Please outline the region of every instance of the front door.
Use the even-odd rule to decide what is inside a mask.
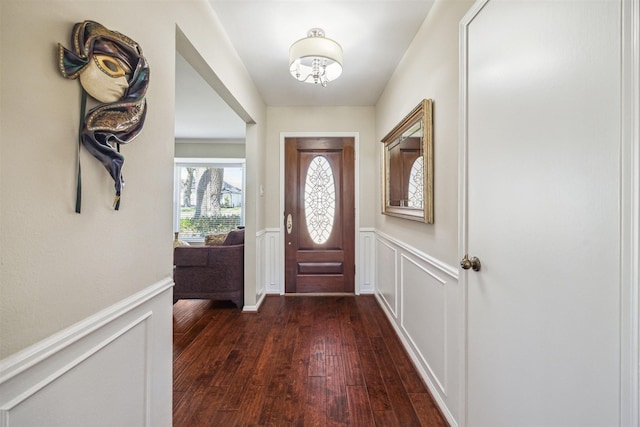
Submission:
[[[298,138],[286,137],[285,142],[285,210],[284,214],[285,232],[285,289],[286,293],[319,292],[354,292],[354,276],[355,272],[354,251],[355,238],[354,177],[354,137],[312,137]]]
[[[467,24],[466,77],[466,155],[467,185],[463,187],[463,251],[481,262],[464,271],[460,279],[467,292],[467,427],[557,426],[620,426],[621,301],[620,142],[620,70],[620,1],[563,2],[490,0]]]

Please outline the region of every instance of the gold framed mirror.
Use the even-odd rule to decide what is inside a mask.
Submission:
[[[382,214],[433,224],[434,220],[433,209],[433,146],[432,99],[424,99],[395,127],[382,139]]]

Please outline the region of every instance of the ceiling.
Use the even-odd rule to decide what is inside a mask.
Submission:
[[[304,0],[208,0],[211,5],[267,105],[272,106],[368,106],[375,105],[385,86],[432,6],[435,0],[352,0],[330,1]],[[184,59],[177,55],[176,74],[176,138],[244,138],[244,125]],[[306,37],[308,30],[315,27],[323,28],[327,37],[336,41],[344,48],[343,74],[326,87],[298,82],[288,73],[288,47],[298,39]]]
[[[176,99],[175,118],[175,137],[187,139],[225,139],[244,139],[246,125],[240,118],[222,99],[216,92],[185,59],[180,53],[176,52],[176,82],[175,95]]]

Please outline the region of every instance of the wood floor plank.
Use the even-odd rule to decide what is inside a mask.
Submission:
[[[317,299],[314,303],[312,310],[313,314],[312,319],[311,338],[309,354],[309,376],[326,376],[325,354],[326,356],[325,345],[326,338],[324,325],[326,310],[326,304],[323,304],[322,299]]]
[[[341,341],[341,337],[340,324],[335,306],[329,306],[325,313],[325,315],[322,324],[324,328],[325,348],[325,355],[337,355],[340,353]]]
[[[316,334],[311,338],[311,342],[309,352],[309,376],[326,376],[325,353],[325,344],[324,337]]]
[[[393,360],[407,393],[427,393],[427,387],[417,373],[416,369],[396,333],[388,318],[380,311],[375,318],[377,324],[384,337],[386,345]]]
[[[374,296],[330,296],[267,296],[258,313],[246,313],[226,303],[179,301],[174,307],[174,359],[173,426],[178,427],[221,426],[297,426],[369,426],[400,427],[414,426],[445,427],[446,423]]]
[[[210,398],[207,382],[211,379],[206,377],[200,382],[193,384],[189,392],[188,396],[184,396],[176,407],[173,413],[173,426],[189,426],[194,425],[193,416],[195,413],[200,411],[201,405],[206,405],[205,397],[215,403],[218,399]]]
[[[283,332],[280,328],[275,327],[270,329],[267,335],[262,352],[259,357],[250,379],[252,384],[266,386],[269,382],[273,373],[271,370],[271,366],[272,362],[276,357],[279,352],[279,344],[282,338]]]
[[[192,364],[194,359],[194,348],[193,343],[198,340],[202,332],[212,320],[214,316],[214,311],[203,313],[203,316],[200,321],[193,325],[189,332],[174,336],[174,370],[173,368],[174,379],[178,377],[186,367]],[[191,350],[191,354],[185,354],[190,348]]]
[[[327,425],[336,426],[345,426],[349,425],[349,410],[347,394],[347,390],[342,362],[340,356],[332,355],[327,355],[326,398]]]
[[[174,391],[172,397],[173,395],[173,403],[172,401],[173,412],[175,413],[179,405],[182,404],[182,400],[187,396],[191,396],[191,394],[187,394],[186,392],[182,391]]]
[[[376,427],[403,427],[398,420],[396,416],[394,411],[390,410],[385,411],[373,411],[374,422]]]
[[[204,329],[212,319],[215,312],[212,310],[200,310],[198,305],[194,308],[196,311],[193,316],[187,316],[183,315],[182,321],[176,321],[174,317],[174,331],[175,331],[177,327],[178,332],[174,332],[173,356],[175,360]],[[182,307],[183,311],[188,311],[189,307]],[[178,301],[177,305],[184,301]]]
[[[434,401],[432,397],[427,393],[410,393],[409,397],[421,422],[423,427],[447,427],[448,425]]]
[[[372,411],[369,402],[366,387],[362,386],[347,386],[347,397],[351,424],[355,426],[372,426],[375,424]]]
[[[245,393],[243,393],[239,411],[237,412],[238,416],[237,424],[243,426],[258,426],[260,416],[266,395],[265,386],[261,386],[252,384],[248,384],[246,388]]]
[[[292,377],[286,372],[285,368],[281,368],[279,373],[274,375],[269,385],[265,391],[265,399],[260,416],[259,421],[259,425],[271,425],[275,426],[282,425],[291,425],[297,414],[292,413],[293,401],[296,397],[293,392]]]
[[[227,386],[234,382],[236,378],[236,372],[243,359],[243,352],[241,349],[233,348],[228,354],[226,358],[215,370],[210,385],[213,386]]]
[[[221,399],[226,392],[226,387],[203,387],[198,389],[197,394],[202,394],[202,398],[199,399],[200,403],[193,412],[188,425],[195,427],[198,426],[205,426],[220,425],[213,422],[217,415]]]
[[[380,370],[376,361],[373,349],[369,346],[363,345],[359,347],[359,355],[363,374],[365,378],[365,382],[372,410],[377,411],[387,411],[392,409],[392,405],[385,386]]]
[[[357,347],[360,368],[363,375],[371,406],[373,411],[387,411],[392,408],[382,376],[376,360],[369,336],[370,332],[366,323],[366,317],[362,312],[362,305],[356,303],[356,316],[351,316],[351,322]]]
[[[311,327],[306,325],[300,325],[298,328],[297,340],[295,344],[291,362],[292,366],[292,373],[296,378],[300,378],[301,382],[305,383],[308,381],[310,360],[310,348],[312,339],[311,334]]]
[[[341,354],[342,358],[346,385],[351,386],[360,386],[365,385],[364,375],[362,369],[362,364],[357,349],[344,348]]]
[[[244,335],[252,338],[248,339],[240,338],[236,343],[234,349],[242,352],[242,358],[233,376],[229,378],[228,385],[229,387],[228,392],[225,396],[221,405],[221,410],[237,410],[241,408],[243,396],[247,391],[249,380],[256,367],[265,342],[266,337],[264,333],[260,334],[255,332],[263,330],[259,327],[259,322],[255,322],[256,329],[253,333]]]
[[[173,307],[173,333],[176,335],[187,333],[194,325],[200,321],[205,314],[213,314],[214,312],[209,309],[213,306],[213,301],[203,300],[179,300]]]
[[[343,359],[345,374],[345,380],[347,385],[364,385],[364,376],[362,370],[362,365],[360,362],[357,343],[354,332],[353,325],[350,318],[342,318],[340,322],[340,337],[341,345],[340,354]]]
[[[362,321],[366,324],[368,336],[373,337],[378,337],[383,336],[383,334],[376,319],[376,314],[380,314],[379,308],[374,298],[359,298],[355,301],[362,318]]]
[[[267,387],[265,400],[260,418],[260,424],[269,425],[292,425],[298,416],[295,410],[297,403],[297,399],[301,389],[300,382],[304,380],[293,375],[292,361],[298,330],[296,323],[286,323],[279,351],[275,360],[272,360],[274,372]]]
[[[408,396],[396,369],[393,360],[390,355],[382,337],[373,337],[371,340],[377,362],[379,367],[394,411],[398,420],[403,427],[420,426],[421,423]]]
[[[326,377],[315,376],[308,379],[305,397],[304,405],[303,426],[315,426],[322,427],[326,426]]]
[[[402,346],[399,340],[386,345],[388,348],[402,382],[407,393],[428,393],[428,390],[423,381],[417,373],[415,366]]]
[[[213,415],[208,421],[208,424],[204,424],[207,426],[219,426],[232,427],[241,426],[238,422],[238,410],[231,411],[225,410],[217,410]]]
[[[208,376],[209,368],[209,354],[205,347],[199,347],[196,352],[196,347],[192,347],[193,351],[186,350],[180,357],[182,359],[174,362],[174,372],[173,387],[174,391],[186,392],[195,383],[201,381],[203,376]],[[191,360],[187,359],[191,356]]]

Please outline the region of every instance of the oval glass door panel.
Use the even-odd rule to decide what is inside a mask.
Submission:
[[[309,234],[314,243],[319,244],[325,243],[331,234],[333,228],[336,206],[336,197],[335,182],[332,169],[327,159],[320,155],[313,158],[309,165],[305,181],[304,196],[305,194],[304,204],[306,223]]]
[[[424,181],[424,176],[423,172],[424,170],[423,164],[424,166],[423,156],[419,156],[414,162],[410,171],[408,186],[408,207],[412,208],[423,209]]]

